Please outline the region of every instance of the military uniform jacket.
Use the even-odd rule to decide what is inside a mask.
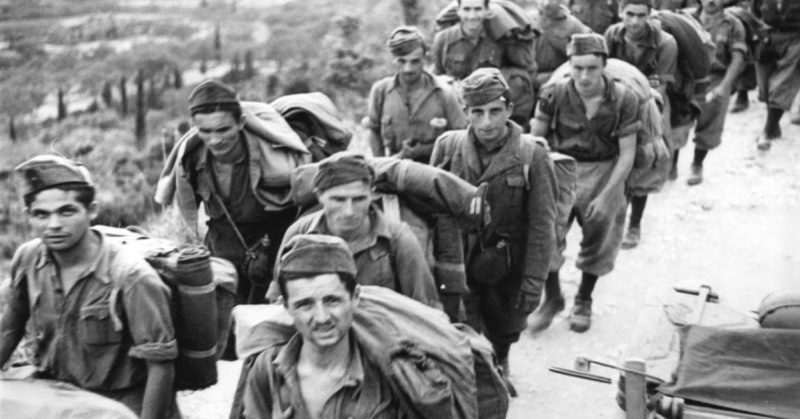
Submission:
[[[509,120],[509,135],[486,169],[482,169],[475,139],[468,129],[446,132],[436,141],[431,160],[432,165],[449,171],[475,185],[487,183],[488,187],[486,197],[491,208],[491,223],[484,231],[492,233],[483,243],[489,247],[501,240],[506,240],[511,248],[511,272],[526,278],[544,279],[547,275],[551,255],[555,246],[555,226],[557,185],[553,166],[544,147],[536,144],[533,137],[521,135],[521,128]],[[523,142],[529,142],[526,146],[534,148],[529,162],[523,161]]]

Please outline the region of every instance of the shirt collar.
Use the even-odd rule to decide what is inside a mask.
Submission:
[[[108,272],[109,271],[110,249],[106,242],[102,233],[93,227],[88,230],[87,234],[96,234],[100,240],[99,250],[94,259],[81,274],[78,278],[83,278],[92,275],[101,282],[106,284],[111,282]],[[49,250],[43,245],[40,252],[36,265],[37,270],[41,269],[50,264],[55,264],[55,260]]]
[[[290,338],[286,345],[281,349],[273,361],[276,371],[285,377],[291,374],[296,374],[296,370],[303,341],[302,337],[299,332]],[[349,361],[346,374],[340,383],[340,387],[358,387],[363,383],[365,374],[360,349],[351,331],[347,337],[350,341],[350,348]]]
[[[440,88],[440,87],[433,75],[423,69],[422,74],[422,82],[421,89],[428,91],[428,90],[432,91]],[[388,90],[390,91],[401,88],[401,86],[398,79],[399,75],[395,74],[391,79]]]

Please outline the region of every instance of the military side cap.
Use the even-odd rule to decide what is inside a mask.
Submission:
[[[314,184],[317,190],[321,192],[333,187],[357,181],[364,181],[371,185],[373,183],[375,175],[374,170],[370,164],[365,160],[364,156],[346,152],[341,152],[333,155],[320,162],[319,169],[314,179]]]
[[[353,255],[347,243],[341,237],[317,234],[304,234],[292,237],[288,242],[279,263],[279,275],[288,274],[316,275],[328,273],[346,274],[355,277],[357,270]]]
[[[478,106],[483,105],[499,98],[509,90],[508,84],[499,69],[491,67],[484,67],[476,70],[462,81],[462,95],[465,103],[469,106]]]
[[[91,186],[92,182],[91,177],[87,169],[81,163],[56,155],[39,155],[28,160],[18,165],[14,170],[22,176],[22,194],[27,195],[58,186],[70,184]]]
[[[570,56],[580,55],[601,54],[608,56],[608,49],[605,38],[602,35],[592,33],[588,34],[573,34],[567,48],[567,55]]]
[[[423,48],[424,51],[427,47],[427,46],[421,31],[417,27],[411,26],[401,26],[394,30],[390,36],[387,44],[391,53],[396,56],[401,56],[409,54],[419,48]]]
[[[212,105],[222,106],[229,105],[238,105],[239,102],[235,91],[229,87],[217,81],[209,79],[204,81],[193,89],[189,96],[188,101],[190,112],[200,107]]]
[[[654,3],[653,0],[622,0],[620,3],[620,7],[623,8],[628,5],[643,5],[652,8],[654,7]]]

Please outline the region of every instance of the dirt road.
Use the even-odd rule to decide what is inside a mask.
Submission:
[[[771,152],[757,152],[753,140],[760,130],[765,111],[761,104],[754,104],[745,114],[730,115],[722,146],[710,153],[706,161],[705,181],[700,186],[688,187],[685,183],[693,150],[692,144],[684,148],[678,179],[650,198],[643,223],[643,240],[638,248],[621,252],[615,271],[600,280],[596,289],[594,325],[586,334],[570,333],[564,312],[548,330],[539,334],[525,333],[511,353],[512,379],[520,395],[512,401],[509,418],[619,418],[623,415],[614,402],[615,386],[594,383],[549,373],[548,366],[571,367],[576,356],[581,355],[618,362],[625,350],[644,296],[650,287],[678,284],[689,286],[708,284],[720,294],[722,302],[745,311],[756,309],[763,296],[774,290],[800,286],[800,251],[795,245],[800,233],[800,128],[784,122],[784,139],[774,143]],[[209,390],[182,395],[181,404],[187,419],[225,418],[239,368],[239,363],[221,363],[221,383]],[[581,273],[573,267],[580,235],[574,228],[569,237],[568,261],[562,273],[565,293],[571,303]],[[616,377],[615,372],[597,370],[610,377]]]

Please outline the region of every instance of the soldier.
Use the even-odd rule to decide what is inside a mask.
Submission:
[[[509,87],[499,70],[491,68],[475,70],[463,83],[463,98],[469,124],[467,129],[447,132],[437,139],[430,164],[451,172],[475,185],[487,184],[486,198],[492,211],[490,224],[480,232],[471,232],[467,242],[472,244],[467,253],[467,276],[470,292],[465,298],[468,323],[485,334],[493,346],[500,362],[507,374],[510,345],[518,340],[521,332],[526,326],[526,318],[539,304],[544,282],[555,246],[555,206],[556,184],[555,175],[546,150],[529,136],[523,135],[520,127],[509,119],[514,105],[509,98]]]
[[[393,57],[396,73],[373,84],[368,101],[368,124],[370,145],[374,156],[395,155],[401,158],[408,158],[425,163],[429,161],[435,139],[446,130],[464,128],[466,124],[465,117],[456,97],[451,88],[423,69],[428,51],[427,44],[418,28],[405,26],[393,30],[387,45]]]
[[[210,79],[198,85],[191,93],[188,100],[193,128],[174,150],[164,169],[155,201],[166,204],[174,200],[181,211],[181,215],[192,228],[196,227],[198,206],[201,202],[208,218],[205,243],[213,255],[230,260],[236,267],[240,279],[238,292],[240,302],[255,303],[265,302],[264,297],[271,275],[274,258],[286,228],[295,220],[297,210],[290,200],[288,178],[293,167],[283,168],[274,164],[283,160],[271,160],[269,154],[276,151],[257,132],[246,129],[242,107],[235,92],[226,86]],[[179,185],[173,188],[174,199],[163,191],[162,185],[174,182]],[[272,182],[270,173],[286,180],[282,182]],[[298,137],[296,150],[307,151]],[[293,149],[289,142],[283,149]],[[281,117],[273,111],[277,119]]]
[[[569,0],[570,8],[573,14],[596,33],[604,33],[609,26],[619,21],[618,13],[619,5],[619,0]]]
[[[541,32],[535,44],[536,50],[537,73],[535,86],[538,88],[545,84],[555,70],[569,59],[566,54],[566,47],[572,34],[580,33],[591,33],[591,29],[574,16],[565,5],[566,0],[547,0],[540,3],[539,10]]]
[[[386,419],[405,417],[394,389],[376,364],[367,357],[352,333],[353,316],[359,303],[358,290],[356,283],[357,267],[349,247],[341,238],[316,234],[295,236],[287,243],[279,263],[277,279],[284,304],[298,332],[285,344],[269,348],[256,358],[248,375],[243,399],[245,419],[256,419],[283,417],[289,411],[293,417],[312,418],[331,418],[362,417],[363,412],[369,412],[369,417]]]
[[[316,192],[323,209],[302,217],[289,227],[281,245],[281,249],[297,234],[325,234],[338,236],[345,240],[354,256],[357,268],[356,282],[365,285],[375,285],[387,287],[427,305],[436,307],[440,306],[437,289],[431,271],[418,241],[407,225],[387,219],[373,203],[374,170],[361,155],[342,154],[332,156],[321,163],[314,181]],[[268,293],[269,299],[275,301],[279,296],[279,287],[273,282]]]
[[[747,50],[745,30],[741,22],[735,17],[724,12],[721,0],[702,0],[702,7],[695,16],[712,37],[716,47],[711,69],[709,91],[701,107],[701,111],[696,123],[694,140],[695,144],[694,158],[691,167],[691,174],[687,181],[689,186],[700,184],[703,180],[703,163],[709,151],[720,145],[732,89],[744,65],[744,61]]]
[[[570,318],[570,329],[582,333],[591,327],[592,293],[598,278],[612,271],[622,238],[626,210],[625,181],[633,165],[638,127],[638,101],[634,93],[604,74],[608,51],[604,37],[594,34],[574,34],[568,48],[572,77],[554,81],[542,90],[535,118],[532,123],[532,134],[546,137],[552,150],[574,157],[577,161],[577,195],[569,224],[576,218],[582,228],[583,236],[576,265],[583,273]],[[566,237],[559,237],[559,251],[551,264],[555,269],[548,275],[545,300],[534,323],[541,328],[549,326],[553,316],[565,306],[560,289],[558,271],[564,262],[563,252],[566,246]]]
[[[513,120],[523,126],[527,126],[532,111],[533,91],[536,69],[533,34],[525,34],[518,39],[505,39],[501,41],[492,37],[486,28],[490,13],[489,0],[459,0],[457,12],[459,19],[459,23],[437,33],[433,42],[432,53],[434,64],[434,74],[446,74],[457,80],[461,80],[469,75],[475,70],[482,67],[493,67],[501,69],[511,87],[512,97],[517,105],[512,116]]]
[[[170,310],[170,290],[145,260],[126,251],[90,226],[98,211],[94,187],[85,167],[62,157],[41,155],[28,160],[15,168],[23,177],[22,192],[30,224],[38,238],[19,246],[12,261],[10,292],[0,325],[0,365],[5,365],[30,324],[34,362],[38,370],[38,377],[64,381],[121,402],[142,418],[180,418],[173,387],[174,361],[178,353]]]
[[[676,81],[678,48],[675,38],[649,19],[652,8],[652,0],[621,0],[619,12],[622,22],[613,25],[606,30],[605,35],[609,50],[609,57],[623,60],[636,66],[649,80],[651,87],[655,89],[666,99],[668,85]],[[622,249],[637,247],[641,234],[641,222],[647,201],[647,194],[630,196],[631,212],[628,230],[622,243]],[[669,116],[669,108],[664,113]]]
[[[753,0],[753,12],[771,27],[769,35],[763,38],[757,56],[757,71],[759,90],[759,100],[767,103],[767,116],[763,132],[757,139],[757,147],[761,150],[768,150],[771,146],[771,141],[781,137],[780,120],[784,113],[790,110],[794,99],[800,89],[800,77],[797,73],[800,69],[800,2],[783,0]]]

